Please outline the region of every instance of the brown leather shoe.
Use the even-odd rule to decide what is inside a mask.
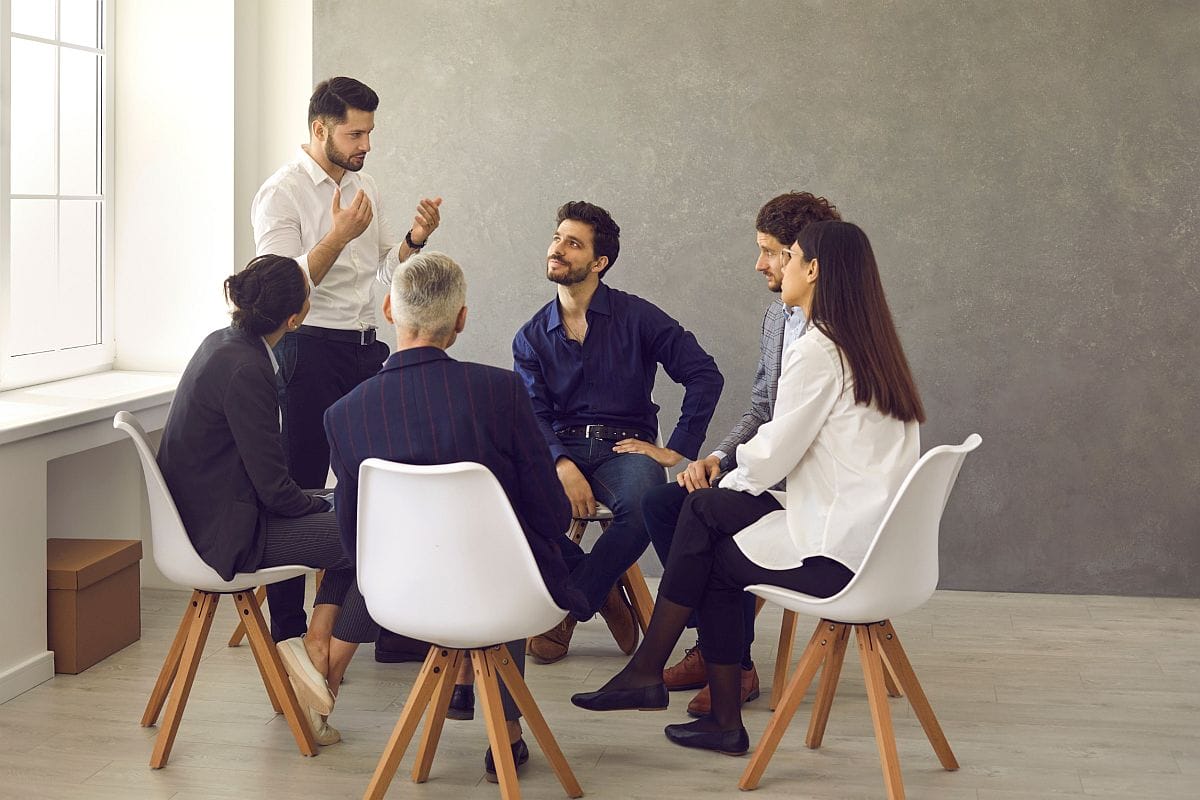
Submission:
[[[627,655],[632,654],[637,647],[640,630],[630,604],[626,598],[620,584],[615,584],[607,595],[603,604],[599,610],[620,650]]]
[[[577,623],[576,619],[572,615],[567,615],[562,622],[553,628],[540,635],[532,637],[527,641],[527,653],[537,664],[549,664],[559,661],[567,655],[570,641]]]
[[[743,704],[760,697],[760,686],[756,666],[748,670],[741,670],[741,702]],[[709,686],[705,685],[703,689],[692,699],[687,708],[687,712],[690,716],[699,718],[708,715],[711,710],[711,695]]]
[[[703,688],[707,682],[704,658],[698,645],[687,649],[683,658],[676,664],[665,668],[663,672],[663,679],[668,691],[689,690]]]

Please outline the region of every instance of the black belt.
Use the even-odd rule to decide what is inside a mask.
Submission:
[[[651,443],[655,440],[640,430],[614,426],[598,425],[581,425],[567,427],[557,430],[556,434],[561,437],[596,439],[607,441],[618,441],[631,438]]]
[[[300,325],[296,332],[301,334],[329,340],[356,344],[364,346],[374,344],[376,340],[376,328],[372,327],[360,330],[352,330],[332,329],[307,325]]]

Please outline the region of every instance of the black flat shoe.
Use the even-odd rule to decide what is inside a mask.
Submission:
[[[685,723],[666,726],[664,730],[666,737],[673,743],[686,747],[709,750],[732,756],[742,756],[749,750],[749,737],[744,727],[735,730],[721,731],[712,731],[696,730],[697,723]]]
[[[455,685],[447,712],[447,718],[458,720],[472,720],[474,716],[474,698],[473,685]]]
[[[638,710],[648,711],[667,709],[669,700],[667,690],[664,683],[660,682],[654,685],[632,689],[601,690],[585,693],[578,693],[572,696],[571,702],[578,707],[593,711]]]
[[[511,749],[515,766],[518,771],[529,759],[529,750],[523,738],[511,745]],[[491,748],[489,747],[485,754],[485,779],[491,783],[498,783],[498,777]]]

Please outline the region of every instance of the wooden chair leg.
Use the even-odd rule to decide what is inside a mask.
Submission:
[[[769,709],[775,710],[781,698],[784,688],[787,684],[787,675],[798,619],[796,612],[784,609],[777,649],[771,697]]]
[[[904,800],[905,796],[894,731],[883,674],[884,670],[879,640],[876,636],[874,625],[854,625],[855,632],[872,718],[887,794],[889,800]]]
[[[817,749],[821,745],[840,676],[851,631],[851,627],[847,624],[821,620],[817,628],[830,642],[823,665],[806,739],[806,745],[812,749]]]
[[[364,796],[365,800],[381,800],[385,795],[408,745],[440,679],[452,660],[454,651],[434,646],[430,650],[413,686],[396,725],[383,752]]]
[[[830,643],[828,638],[823,636],[819,626],[809,641],[797,665],[796,671],[782,696],[779,706],[772,715],[756,748],[738,784],[740,789],[744,791],[755,789],[819,667],[824,660]]]
[[[159,674],[140,722],[141,727],[148,727],[156,724],[177,672],[184,645],[187,639],[193,617],[202,599],[202,592],[194,590]]]
[[[476,649],[470,651],[475,675],[475,685],[483,709],[489,742],[496,770],[502,800],[520,800],[519,785],[503,712],[498,680],[494,660],[489,661],[486,650]]]
[[[301,753],[306,756],[315,756],[319,752],[306,710],[301,707],[270,635],[254,594],[247,592],[234,593],[234,600],[240,617],[245,624],[248,639],[269,696],[278,711],[282,711]]]
[[[759,596],[755,596],[755,608],[754,613],[755,619],[759,615],[766,603],[765,598]]]
[[[423,783],[427,781],[446,718],[457,675],[463,656],[463,651],[454,649],[451,653],[451,659],[438,676],[436,687],[428,707],[422,738],[417,751],[412,773],[413,783]]]
[[[654,601],[639,565],[635,562],[622,576],[621,583],[630,601],[635,616],[643,634],[648,629],[654,606]]]
[[[238,624],[230,638],[227,644],[228,647],[239,647],[246,634],[246,628],[243,620],[240,617]],[[254,594],[260,607],[260,609],[266,598],[266,586],[261,586],[256,589]],[[276,708],[277,712],[280,709]]]
[[[502,646],[487,650],[487,655],[495,671],[500,675],[514,700],[567,795],[573,799],[583,796],[583,791],[527,686],[513,662],[506,647]]]
[[[205,645],[219,598],[218,594],[197,591],[192,597],[196,602],[189,609],[189,628],[181,653],[177,671],[173,681],[163,721],[151,755],[150,766],[154,769],[160,769],[167,763]]]
[[[890,621],[886,621],[873,627],[874,634],[887,663],[895,670],[897,681],[908,697],[910,703],[927,736],[941,764],[946,770],[953,771],[958,769],[959,765],[937,720],[935,715]]]
[[[894,698],[903,697],[903,692],[900,686],[893,667],[887,657],[886,651],[881,651],[881,655],[884,668],[884,673],[885,685],[889,697]]]
[[[264,668],[262,662],[255,656],[255,661],[266,692],[274,710],[278,714],[283,713],[283,708],[271,682],[267,672]],[[239,609],[239,628],[244,636],[245,629],[244,614]],[[262,598],[258,598],[258,592],[246,595],[252,599],[261,606]]]

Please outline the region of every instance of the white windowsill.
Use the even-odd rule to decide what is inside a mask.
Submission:
[[[113,370],[79,377],[32,386],[0,393],[0,445],[112,417],[119,410],[135,411],[171,402],[180,377],[178,373],[142,372]]]

